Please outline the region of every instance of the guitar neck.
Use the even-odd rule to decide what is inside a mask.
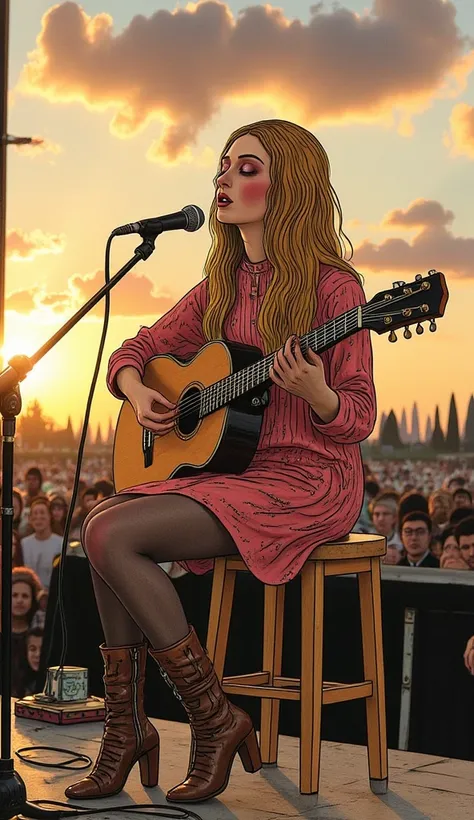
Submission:
[[[226,405],[234,399],[263,384],[269,380],[269,373],[275,357],[275,351],[258,361],[204,389],[201,394],[201,402],[200,417],[205,416]],[[332,347],[338,342],[362,329],[362,306],[357,306],[327,322],[299,338],[302,353],[306,354],[311,347],[318,354]]]

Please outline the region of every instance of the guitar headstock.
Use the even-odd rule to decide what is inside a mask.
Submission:
[[[394,331],[405,326],[404,337],[411,338],[410,325],[417,324],[416,331],[419,335],[425,332],[421,322],[430,321],[430,331],[436,331],[435,319],[444,315],[445,307],[449,297],[446,281],[443,273],[431,270],[425,278],[419,273],[411,283],[395,282],[393,288],[377,293],[362,309],[362,326],[381,334],[390,332],[389,340],[394,342],[397,338]]]

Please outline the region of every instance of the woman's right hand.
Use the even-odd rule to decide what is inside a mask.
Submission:
[[[166,434],[174,427],[176,418],[178,413],[178,409],[176,405],[170,401],[158,391],[148,387],[141,382],[133,385],[133,390],[130,390],[127,397],[135,413],[138,423],[145,428],[152,431],[160,436]],[[157,412],[153,405],[159,405],[162,412]]]

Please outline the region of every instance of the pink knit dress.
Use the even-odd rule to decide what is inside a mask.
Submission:
[[[273,384],[270,390],[270,402],[265,411],[257,451],[247,470],[242,474],[202,473],[192,477],[173,478],[126,488],[121,492],[137,492],[145,494],[176,493],[190,497],[209,508],[228,530],[249,570],[264,583],[275,585],[285,583],[297,575],[308,556],[318,544],[343,537],[351,531],[360,514],[364,493],[364,477],[359,443],[368,437],[375,425],[376,403],[372,371],[372,351],[369,331],[362,330],[321,354],[328,384],[338,395],[340,404],[336,418],[328,423],[322,423],[306,401]],[[143,377],[145,363],[154,355],[167,353],[190,358],[207,342],[202,333],[202,318],[208,302],[208,280],[204,279],[151,327],[142,327],[134,339],[128,339],[110,357],[107,378],[108,389],[119,399],[125,398],[116,385],[117,372],[124,366],[134,366]],[[257,316],[274,271],[267,261],[256,265],[243,260],[237,271],[237,297],[224,325],[225,337],[230,341],[257,346],[263,351],[262,340],[257,328]],[[366,301],[362,287],[351,273],[321,265],[317,310],[312,329]],[[214,558],[179,562],[193,573],[202,574],[213,569]]]

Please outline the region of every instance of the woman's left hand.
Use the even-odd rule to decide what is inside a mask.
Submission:
[[[288,338],[283,348],[277,352],[269,372],[270,377],[275,384],[293,394],[304,399],[311,404],[328,388],[325,377],[324,367],[321,357],[310,348],[308,350],[307,359],[303,356],[298,338],[293,335]]]

